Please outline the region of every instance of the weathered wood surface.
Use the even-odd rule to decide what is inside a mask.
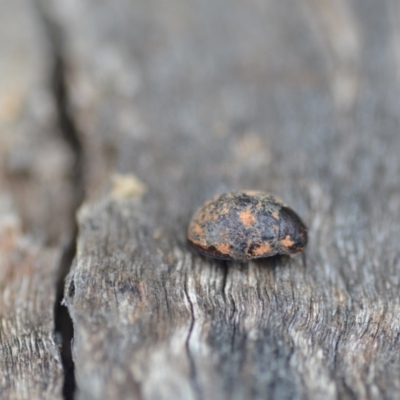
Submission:
[[[116,171],[127,176],[118,178],[107,192],[86,203],[79,213],[78,253],[64,293],[76,329],[73,349],[79,398],[212,399],[322,399],[387,399],[399,396],[400,349],[399,258],[400,211],[399,165],[399,3],[392,1],[250,1],[116,1],[96,4],[86,1],[59,4],[54,14],[65,33],[70,92],[75,120],[86,137],[89,177],[88,184],[97,187]],[[188,249],[184,236],[191,213],[207,198],[221,191],[244,188],[268,190],[277,194],[302,215],[310,230],[310,242],[304,258],[278,258],[242,264],[208,261]],[[147,187],[147,192],[138,196],[129,177],[137,176]]]
[[[22,235],[20,221],[10,208],[10,203],[4,197],[0,197],[0,355],[0,398],[13,400],[26,399],[62,399],[63,372],[59,350],[54,338],[54,318],[53,314],[56,292],[57,269],[59,265],[60,252],[54,249],[44,249]]]
[[[0,2],[0,399],[61,399],[64,378],[59,346],[59,337],[56,341],[54,314],[60,263],[65,245],[72,238],[74,222],[72,215],[74,195],[69,177],[74,157],[59,132],[56,107],[51,87],[53,64],[51,47],[42,21],[32,1],[17,0],[9,2]]]

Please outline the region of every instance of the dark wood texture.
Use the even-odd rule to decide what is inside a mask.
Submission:
[[[400,109],[400,2],[393,0],[187,0],[121,0],[52,2],[41,0],[42,9],[61,33],[69,102],[68,109],[81,137],[85,158],[86,201],[78,214],[79,230],[77,255],[65,287],[65,300],[74,322],[73,350],[79,399],[392,399],[400,396],[400,299],[400,248],[397,240],[400,235]],[[300,215],[309,227],[309,245],[303,257],[276,257],[243,264],[208,260],[188,248],[185,235],[190,216],[204,200],[225,190],[261,189],[278,195]]]

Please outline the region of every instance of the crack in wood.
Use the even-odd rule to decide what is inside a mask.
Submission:
[[[187,301],[188,301],[191,314],[191,320],[190,325],[185,344],[186,351],[188,358],[189,362],[190,374],[190,379],[193,390],[198,400],[202,400],[203,398],[202,394],[201,389],[197,381],[197,374],[195,361],[191,352],[190,347],[190,339],[192,335],[194,329],[195,321],[194,307],[189,295],[187,285],[187,281],[188,277],[186,275],[184,286],[184,291]]]
[[[227,281],[228,272],[228,265],[226,261],[221,262],[223,274],[222,278],[222,282],[221,293],[225,304],[227,305],[227,302],[225,290]]]
[[[50,44],[50,49],[53,59],[53,67],[51,83],[59,129],[55,130],[62,138],[71,150],[74,156],[74,162],[70,177],[73,190],[73,205],[70,216],[71,220],[76,221],[75,215],[84,198],[84,154],[79,132],[76,127],[74,120],[70,113],[70,103],[66,81],[63,38],[63,32],[49,12],[42,0],[36,0],[35,4],[41,19]],[[57,292],[54,310],[55,332],[61,334],[62,344],[60,351],[64,370],[64,376],[63,395],[65,400],[73,400],[76,388],[74,362],[72,357],[71,342],[74,336],[72,319],[67,308],[63,303],[65,280],[69,272],[76,253],[76,241],[78,233],[78,225],[74,222],[73,231],[68,243],[65,247],[60,262],[57,283]],[[71,295],[71,286],[68,294]]]

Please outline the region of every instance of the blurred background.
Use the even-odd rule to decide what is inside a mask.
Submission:
[[[172,188],[187,187],[187,210],[200,189],[200,197],[226,189],[246,186],[278,191],[292,198],[299,196],[293,186],[306,179],[341,201],[350,198],[357,206],[368,207],[362,200],[386,189],[386,205],[394,212],[399,210],[398,153],[400,44],[399,3],[394,0],[379,2],[372,0],[252,0],[248,2],[221,0],[126,1],[85,1],[17,0],[0,2],[0,186],[16,203],[26,229],[44,243],[58,243],[73,232],[73,215],[84,194],[94,193],[114,173],[132,172],[168,197]]]

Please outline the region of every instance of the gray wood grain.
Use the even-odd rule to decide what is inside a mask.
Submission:
[[[51,86],[54,60],[43,23],[33,1],[18,0],[10,2],[0,2],[0,399],[61,399],[64,379],[59,347],[61,337],[55,337],[54,309],[56,301],[57,283],[62,254],[66,243],[71,240],[74,221],[71,217],[74,197],[69,175],[74,159],[73,155],[58,131],[57,112]]]
[[[31,238],[24,236],[21,231],[21,222],[12,209],[10,199],[2,195],[0,199],[0,356],[0,398],[14,400],[27,399],[62,399],[61,393],[63,381],[63,373],[59,351],[54,336],[54,330],[53,309],[55,300],[57,269],[59,264],[60,252],[54,249],[44,249],[33,242]]]
[[[399,121],[398,37],[393,10],[398,10],[397,2],[351,1],[187,1],[118,1],[97,4],[87,1],[57,5],[53,12],[65,35],[71,100],[74,117],[85,138],[88,170],[88,200],[79,213],[80,231],[76,261],[66,286],[65,299],[74,322],[75,334],[73,350],[80,398],[209,399],[387,399],[399,397],[399,230]],[[190,216],[205,199],[217,193],[234,189],[263,189],[279,195],[301,215],[309,226],[310,242],[304,257],[271,259],[243,264],[206,260],[186,247],[185,232]],[[141,179],[148,191],[138,195],[133,177]],[[109,188],[100,190],[116,172],[126,175],[115,178]]]

